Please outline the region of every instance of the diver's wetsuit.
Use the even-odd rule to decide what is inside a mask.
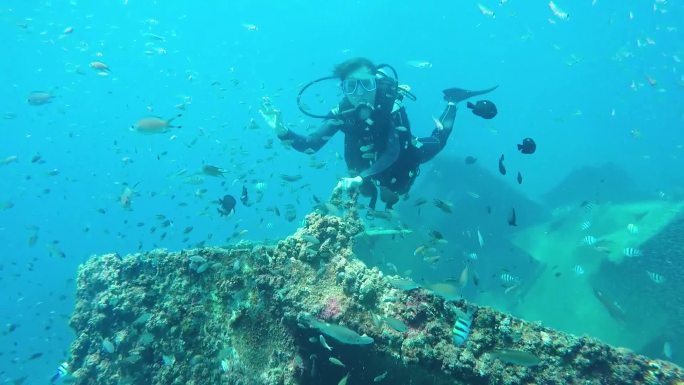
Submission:
[[[300,135],[289,130],[279,138],[287,142],[296,150],[309,153],[317,151],[338,131],[345,133],[345,148],[344,155],[347,166],[352,176],[362,174],[380,157],[387,147],[388,135],[392,134],[390,130],[394,130],[399,138],[399,154],[395,161],[382,171],[369,176],[364,176],[360,191],[364,195],[372,197],[369,206],[374,209],[376,204],[378,191],[376,186],[380,187],[381,197],[389,210],[397,201],[399,196],[407,193],[419,173],[419,165],[431,159],[443,149],[452,130],[457,109],[455,104],[449,103],[440,118],[443,129],[435,128],[430,137],[416,138],[411,133],[409,120],[404,107],[395,108],[391,113],[386,110],[377,109],[373,111],[368,121],[362,120],[351,114],[338,118],[333,117],[326,119],[319,128],[308,136]],[[337,110],[345,110],[351,107],[345,98]]]

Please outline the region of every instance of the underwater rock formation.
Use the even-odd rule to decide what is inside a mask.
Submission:
[[[70,324],[78,336],[71,346],[71,381],[77,384],[272,384],[617,384],[678,384],[684,377],[684,372],[674,365],[610,347],[591,338],[568,335],[462,300],[448,301],[422,288],[394,285],[398,281],[364,265],[352,252],[355,235],[364,230],[351,205],[346,204],[344,217],[311,213],[297,233],[273,245],[243,243],[227,248],[206,248],[169,252],[161,250],[125,256],[105,255],[89,260],[79,269],[77,303]],[[333,304],[335,313],[325,321],[317,316],[330,311]]]

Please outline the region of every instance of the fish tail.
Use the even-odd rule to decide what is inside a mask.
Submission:
[[[178,118],[182,117],[182,113],[177,114],[176,116],[172,117],[166,121],[168,122],[166,123],[170,123],[177,118]],[[177,128],[180,128],[180,126],[177,126]]]
[[[517,144],[517,148],[518,150],[522,150],[523,146],[521,144]]]
[[[467,102],[467,108],[472,109],[476,106],[473,103],[469,102]]]

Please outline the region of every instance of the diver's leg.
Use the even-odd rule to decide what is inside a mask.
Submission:
[[[442,124],[443,130],[451,131],[454,125],[456,113],[457,111],[457,107],[455,103],[449,102],[446,107],[439,119],[440,123]]]
[[[371,195],[371,199],[369,203],[369,207],[374,210],[376,206],[378,195],[377,189],[373,186],[373,190]]]
[[[433,131],[431,136],[417,139],[423,144],[419,149],[419,162],[423,163],[431,159],[444,148],[453,129],[457,110],[458,109],[455,103],[449,102],[439,119],[440,126],[436,127]]]

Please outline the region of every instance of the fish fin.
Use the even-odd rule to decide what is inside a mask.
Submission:
[[[517,148],[518,150],[522,150],[523,146],[521,144],[517,144]]]
[[[178,118],[182,117],[182,113],[177,114],[176,116],[172,117],[171,118],[167,120],[167,124],[170,123],[177,118]],[[177,127],[180,128],[180,126]]]
[[[491,88],[483,90],[478,90],[474,91],[457,88],[450,88],[443,90],[444,95],[444,99],[449,102],[457,103],[466,99],[476,96],[488,93],[496,89],[498,85]]]
[[[467,108],[472,109],[476,106],[473,103],[469,102],[467,102]]]

